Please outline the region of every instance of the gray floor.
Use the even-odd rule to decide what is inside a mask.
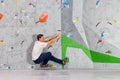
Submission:
[[[0,73],[0,80],[120,80],[120,71],[114,70],[109,71],[107,70],[1,70]]]

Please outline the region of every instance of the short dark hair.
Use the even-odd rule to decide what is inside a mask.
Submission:
[[[43,37],[43,34],[38,34],[37,36],[37,40],[39,40],[39,38]]]

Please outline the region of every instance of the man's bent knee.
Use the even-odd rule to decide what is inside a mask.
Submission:
[[[47,53],[50,57],[52,54],[51,52],[47,52]]]

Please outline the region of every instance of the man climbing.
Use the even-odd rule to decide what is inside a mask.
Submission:
[[[59,34],[55,34],[46,38],[45,39],[43,34],[38,34],[37,36],[37,40],[34,45],[32,53],[32,60],[33,60],[35,64],[41,64],[41,67],[48,67],[49,66],[48,63],[49,60],[53,61],[60,64],[65,65],[66,63],[66,58],[63,60],[57,58],[52,55],[52,53],[47,51],[52,45],[53,43],[58,41],[60,39],[60,35]]]

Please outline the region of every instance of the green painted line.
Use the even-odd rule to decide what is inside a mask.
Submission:
[[[98,52],[91,50],[90,51],[92,56],[92,60],[93,62],[102,63],[120,63],[120,58],[118,57],[113,56],[106,54]]]
[[[91,60],[92,60],[92,59],[89,49],[88,49],[74,41],[74,40],[71,39],[62,34],[61,42],[62,44],[61,43],[62,54],[62,58],[63,60],[66,56],[66,52],[68,47],[77,48],[81,48]],[[64,69],[64,66],[62,66],[62,69]]]
[[[90,55],[90,50],[81,45],[73,40],[69,38],[62,34],[62,41],[61,39],[62,43],[61,41],[62,45],[60,46],[62,46],[61,50],[62,48],[62,58],[63,60],[66,56],[66,52],[68,47],[77,48],[78,48],[82,49],[91,60],[92,60],[91,53]]]
[[[73,40],[62,34],[62,40],[61,41],[62,45],[61,43],[62,49],[61,47],[62,51],[62,59],[64,59],[65,58],[67,53],[66,52],[68,47],[77,48],[78,48],[84,51],[84,52],[88,57],[90,60],[96,63],[96,62],[99,63],[120,63],[120,58],[118,57],[113,56],[103,53],[97,52],[93,50],[89,50],[89,49],[83,46],[77,42]],[[61,67],[64,68],[64,67],[65,66]]]

